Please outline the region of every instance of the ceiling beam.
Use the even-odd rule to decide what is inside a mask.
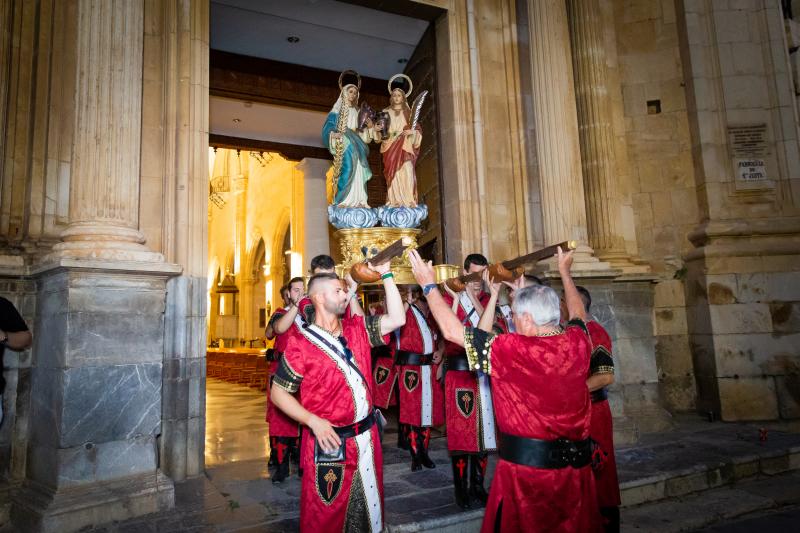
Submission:
[[[339,95],[338,80],[339,72],[247,56],[211,49],[210,54],[210,95],[325,112],[329,111]],[[361,97],[379,98],[382,103],[388,99],[386,80],[362,76]]]
[[[446,12],[446,9],[410,0],[336,0],[340,2],[369,8],[390,13],[432,22],[442,14]]]
[[[332,156],[326,148],[251,139],[227,136],[215,134],[209,134],[209,146],[216,148],[236,149],[241,150],[260,152],[268,152],[279,153],[285,158],[292,161],[299,161],[305,158],[311,158],[332,160]]]

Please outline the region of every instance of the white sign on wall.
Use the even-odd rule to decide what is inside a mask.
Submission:
[[[735,159],[736,169],[735,167],[736,178],[748,182],[767,180],[766,165],[763,159]]]

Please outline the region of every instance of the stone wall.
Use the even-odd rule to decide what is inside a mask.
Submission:
[[[633,2],[613,0],[613,9],[624,115],[624,128],[631,173],[629,196],[633,206],[633,223],[635,227],[638,254],[657,273],[665,272],[669,277],[682,266],[682,254],[692,248],[686,236],[699,222],[687,108],[675,12],[675,1],[643,0]]]

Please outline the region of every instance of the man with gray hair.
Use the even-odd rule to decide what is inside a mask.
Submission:
[[[594,477],[591,470],[590,401],[586,380],[589,370],[591,344],[584,321],[585,313],[582,302],[570,274],[572,252],[565,254],[559,248],[558,263],[570,319],[565,328],[560,327],[559,296],[552,288],[536,285],[515,291],[512,318],[517,333],[496,335],[482,329],[463,325],[453,313],[436,288],[432,264],[424,262],[414,250],[408,253],[417,282],[428,292],[429,307],[444,337],[451,342],[464,345],[472,371],[490,376],[499,440],[499,459],[491,487],[482,526],[482,532],[549,531],[598,531],[602,529],[596,497]],[[491,283],[491,291],[496,294],[500,285]]]

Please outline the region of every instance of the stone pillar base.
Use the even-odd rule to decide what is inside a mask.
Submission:
[[[624,416],[613,416],[613,440],[615,447],[623,445],[630,445],[638,443],[640,433],[637,424],[630,417]]]
[[[122,478],[111,481],[74,488],[61,489],[53,491],[32,481],[27,481],[20,491],[14,496],[11,517],[15,526],[22,531],[40,533],[65,533],[79,530],[85,527],[102,524],[166,510],[174,507],[174,487],[171,479],[158,472],[151,474]]]

